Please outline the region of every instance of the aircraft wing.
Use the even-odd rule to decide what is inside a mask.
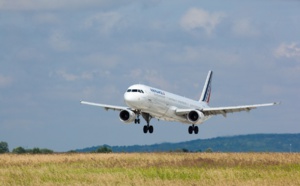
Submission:
[[[215,115],[222,114],[225,118],[227,113],[231,113],[245,111],[249,112],[251,110],[259,107],[272,106],[280,103],[275,102],[273,103],[259,104],[251,105],[237,106],[223,107],[219,107],[203,108],[203,110],[200,110],[206,115]]]
[[[79,103],[83,104],[95,106],[102,107],[106,110],[110,110],[108,109],[121,111],[124,110],[132,110],[128,107],[124,107],[120,106],[109,105],[97,103],[82,101]]]

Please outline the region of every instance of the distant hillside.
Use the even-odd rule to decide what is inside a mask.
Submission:
[[[120,146],[112,146],[104,145],[112,149],[113,152],[165,152],[182,150],[182,149],[194,152],[205,151],[210,148],[214,152],[289,152],[291,148],[292,152],[300,152],[300,134],[252,134],[248,135],[243,135],[224,137],[220,137],[208,139],[201,139],[184,142],[176,143],[165,143],[149,145]],[[90,152],[95,150],[102,146],[101,144],[100,146],[97,146],[81,149],[74,150],[80,152]]]

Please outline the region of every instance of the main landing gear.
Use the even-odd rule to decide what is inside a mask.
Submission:
[[[189,134],[193,134],[191,133],[195,132],[193,133],[198,134],[199,130],[198,126],[192,125],[193,126],[189,126],[188,130]]]
[[[149,131],[150,134],[152,134],[154,130],[153,126],[151,124],[150,126],[150,121],[152,118],[152,116],[150,114],[146,113],[142,113],[143,118],[146,120],[147,123],[148,124],[143,127],[143,131],[145,134]]]

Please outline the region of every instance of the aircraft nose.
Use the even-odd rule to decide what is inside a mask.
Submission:
[[[129,104],[129,106],[135,104],[138,100],[138,98],[135,94],[129,93],[126,92],[124,95],[124,99],[128,106]]]

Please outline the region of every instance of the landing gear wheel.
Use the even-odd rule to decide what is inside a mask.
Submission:
[[[140,124],[140,119],[135,119],[134,123],[136,124]]]
[[[152,134],[154,130],[153,126],[151,124],[148,129],[150,131],[148,132]]]
[[[148,131],[148,126],[146,124],[143,128],[143,132],[146,134]]]
[[[194,133],[197,134],[198,134],[199,130],[198,126],[195,126],[194,129]]]
[[[193,132],[193,127],[191,126],[189,126],[188,130],[189,134],[192,134]]]
[[[154,128],[151,124],[150,126],[145,125],[143,128],[143,131],[145,134],[149,131],[150,134],[152,134],[154,130]]]

